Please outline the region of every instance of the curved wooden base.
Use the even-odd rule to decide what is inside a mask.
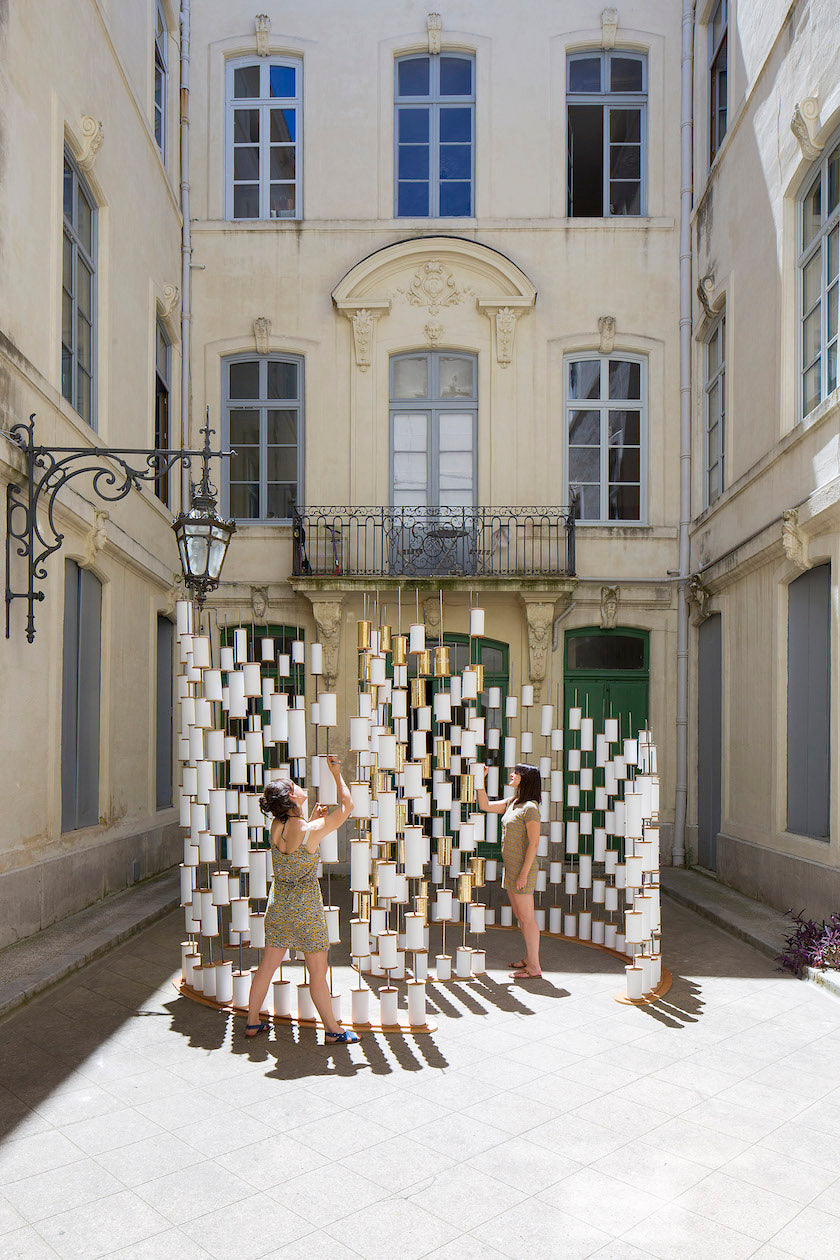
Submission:
[[[342,1028],[360,1033],[367,1032],[398,1033],[406,1035],[418,1035],[431,1033],[437,1031],[437,1023],[428,1019],[425,1025],[410,1025],[407,1021],[392,1025],[385,1025],[377,1023],[359,1024],[342,1020]],[[235,1007],[230,1003],[222,1004],[190,987],[183,980],[174,986],[180,994],[202,1005],[237,1016],[247,1017],[247,1009],[243,1007]],[[260,1019],[269,1022],[318,1029],[324,1027],[320,1020],[307,1018],[300,1019],[296,1016],[279,1016],[266,1011],[260,1011]]]
[[[669,991],[673,981],[671,973],[663,966],[661,979],[659,985],[649,993],[638,999],[632,999],[623,994],[614,994],[614,1000],[619,1003],[635,1006],[644,1006],[655,1002]]]

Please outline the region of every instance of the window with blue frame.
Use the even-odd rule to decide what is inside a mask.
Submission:
[[[618,50],[573,53],[567,57],[567,84],[568,217],[603,217],[638,216],[646,213],[646,151],[647,61],[644,54]]]
[[[273,57],[229,60],[226,67],[226,219],[296,219],[301,217],[301,62]]]
[[[473,56],[444,53],[401,57],[395,63],[395,217],[471,217],[474,213],[475,64]]]

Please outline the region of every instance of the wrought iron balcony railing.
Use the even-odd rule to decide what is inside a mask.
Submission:
[[[574,509],[547,507],[439,507],[313,506],[294,512],[294,575],[299,576],[400,577],[468,576],[472,577],[573,576],[575,572]]]

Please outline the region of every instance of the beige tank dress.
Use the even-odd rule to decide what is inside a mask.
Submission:
[[[540,821],[539,807],[532,800],[519,806],[511,804],[502,817],[502,854],[504,866],[503,888],[508,891],[517,892],[516,882],[524,860],[527,848],[527,837],[526,824],[530,821]],[[526,894],[534,894],[539,866],[539,859],[535,857],[531,867],[526,885],[522,892]]]
[[[329,943],[321,890],[316,874],[320,852],[308,853],[305,846],[308,827],[305,827],[301,846],[288,855],[272,844],[273,882],[265,913],[265,939],[267,947],[293,949],[306,953],[327,950]]]

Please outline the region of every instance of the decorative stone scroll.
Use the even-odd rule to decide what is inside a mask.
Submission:
[[[713,594],[703,582],[699,573],[695,573],[690,577],[688,585],[688,593],[689,597],[695,605],[697,610],[697,622],[699,623],[707,619],[711,614],[708,606]]]
[[[81,120],[81,134],[82,138],[76,158],[80,170],[87,174],[91,173],[96,155],[101,147],[104,136],[102,123],[90,115],[84,115]]]
[[[266,317],[257,317],[253,323],[253,329],[256,353],[263,354],[268,353],[270,341],[270,337],[272,324],[270,319]]]
[[[610,630],[615,628],[617,617],[620,594],[620,587],[604,585],[601,589],[600,618],[600,625],[603,630]]]
[[[819,127],[819,104],[817,98],[812,96],[805,98],[796,104],[790,124],[791,129],[799,145],[803,158],[809,161],[814,161],[819,157],[824,148],[824,144],[816,141],[815,137]]]
[[[535,698],[539,699],[546,673],[547,657],[555,605],[551,603],[526,601],[525,605],[529,650],[529,678],[534,687]]]
[[[265,14],[259,14],[255,18],[256,52],[258,56],[263,57],[268,56],[270,52],[269,44],[269,40],[271,29],[271,21],[269,16]]]
[[[431,55],[440,54],[441,48],[442,26],[441,14],[434,12],[427,14],[428,50]]]
[[[325,680],[328,688],[332,688],[338,674],[340,640],[341,634],[342,600],[312,599],[314,617],[318,634],[318,641],[323,645],[323,664]]]
[[[618,24],[618,14],[616,8],[605,8],[601,13],[601,44],[603,49],[612,49],[615,47]]]
[[[432,259],[422,264],[415,273],[408,288],[398,288],[396,292],[405,298],[411,305],[427,308],[431,316],[436,317],[441,309],[461,302],[473,292],[468,286],[459,287],[454,276],[439,259]]]
[[[603,315],[598,319],[599,343],[599,350],[601,354],[610,354],[614,350],[616,331],[616,320],[614,316],[610,315]]]
[[[809,566],[807,540],[799,525],[798,514],[798,509],[794,508],[782,512],[782,543],[785,555],[790,562],[798,569],[804,572]]]

